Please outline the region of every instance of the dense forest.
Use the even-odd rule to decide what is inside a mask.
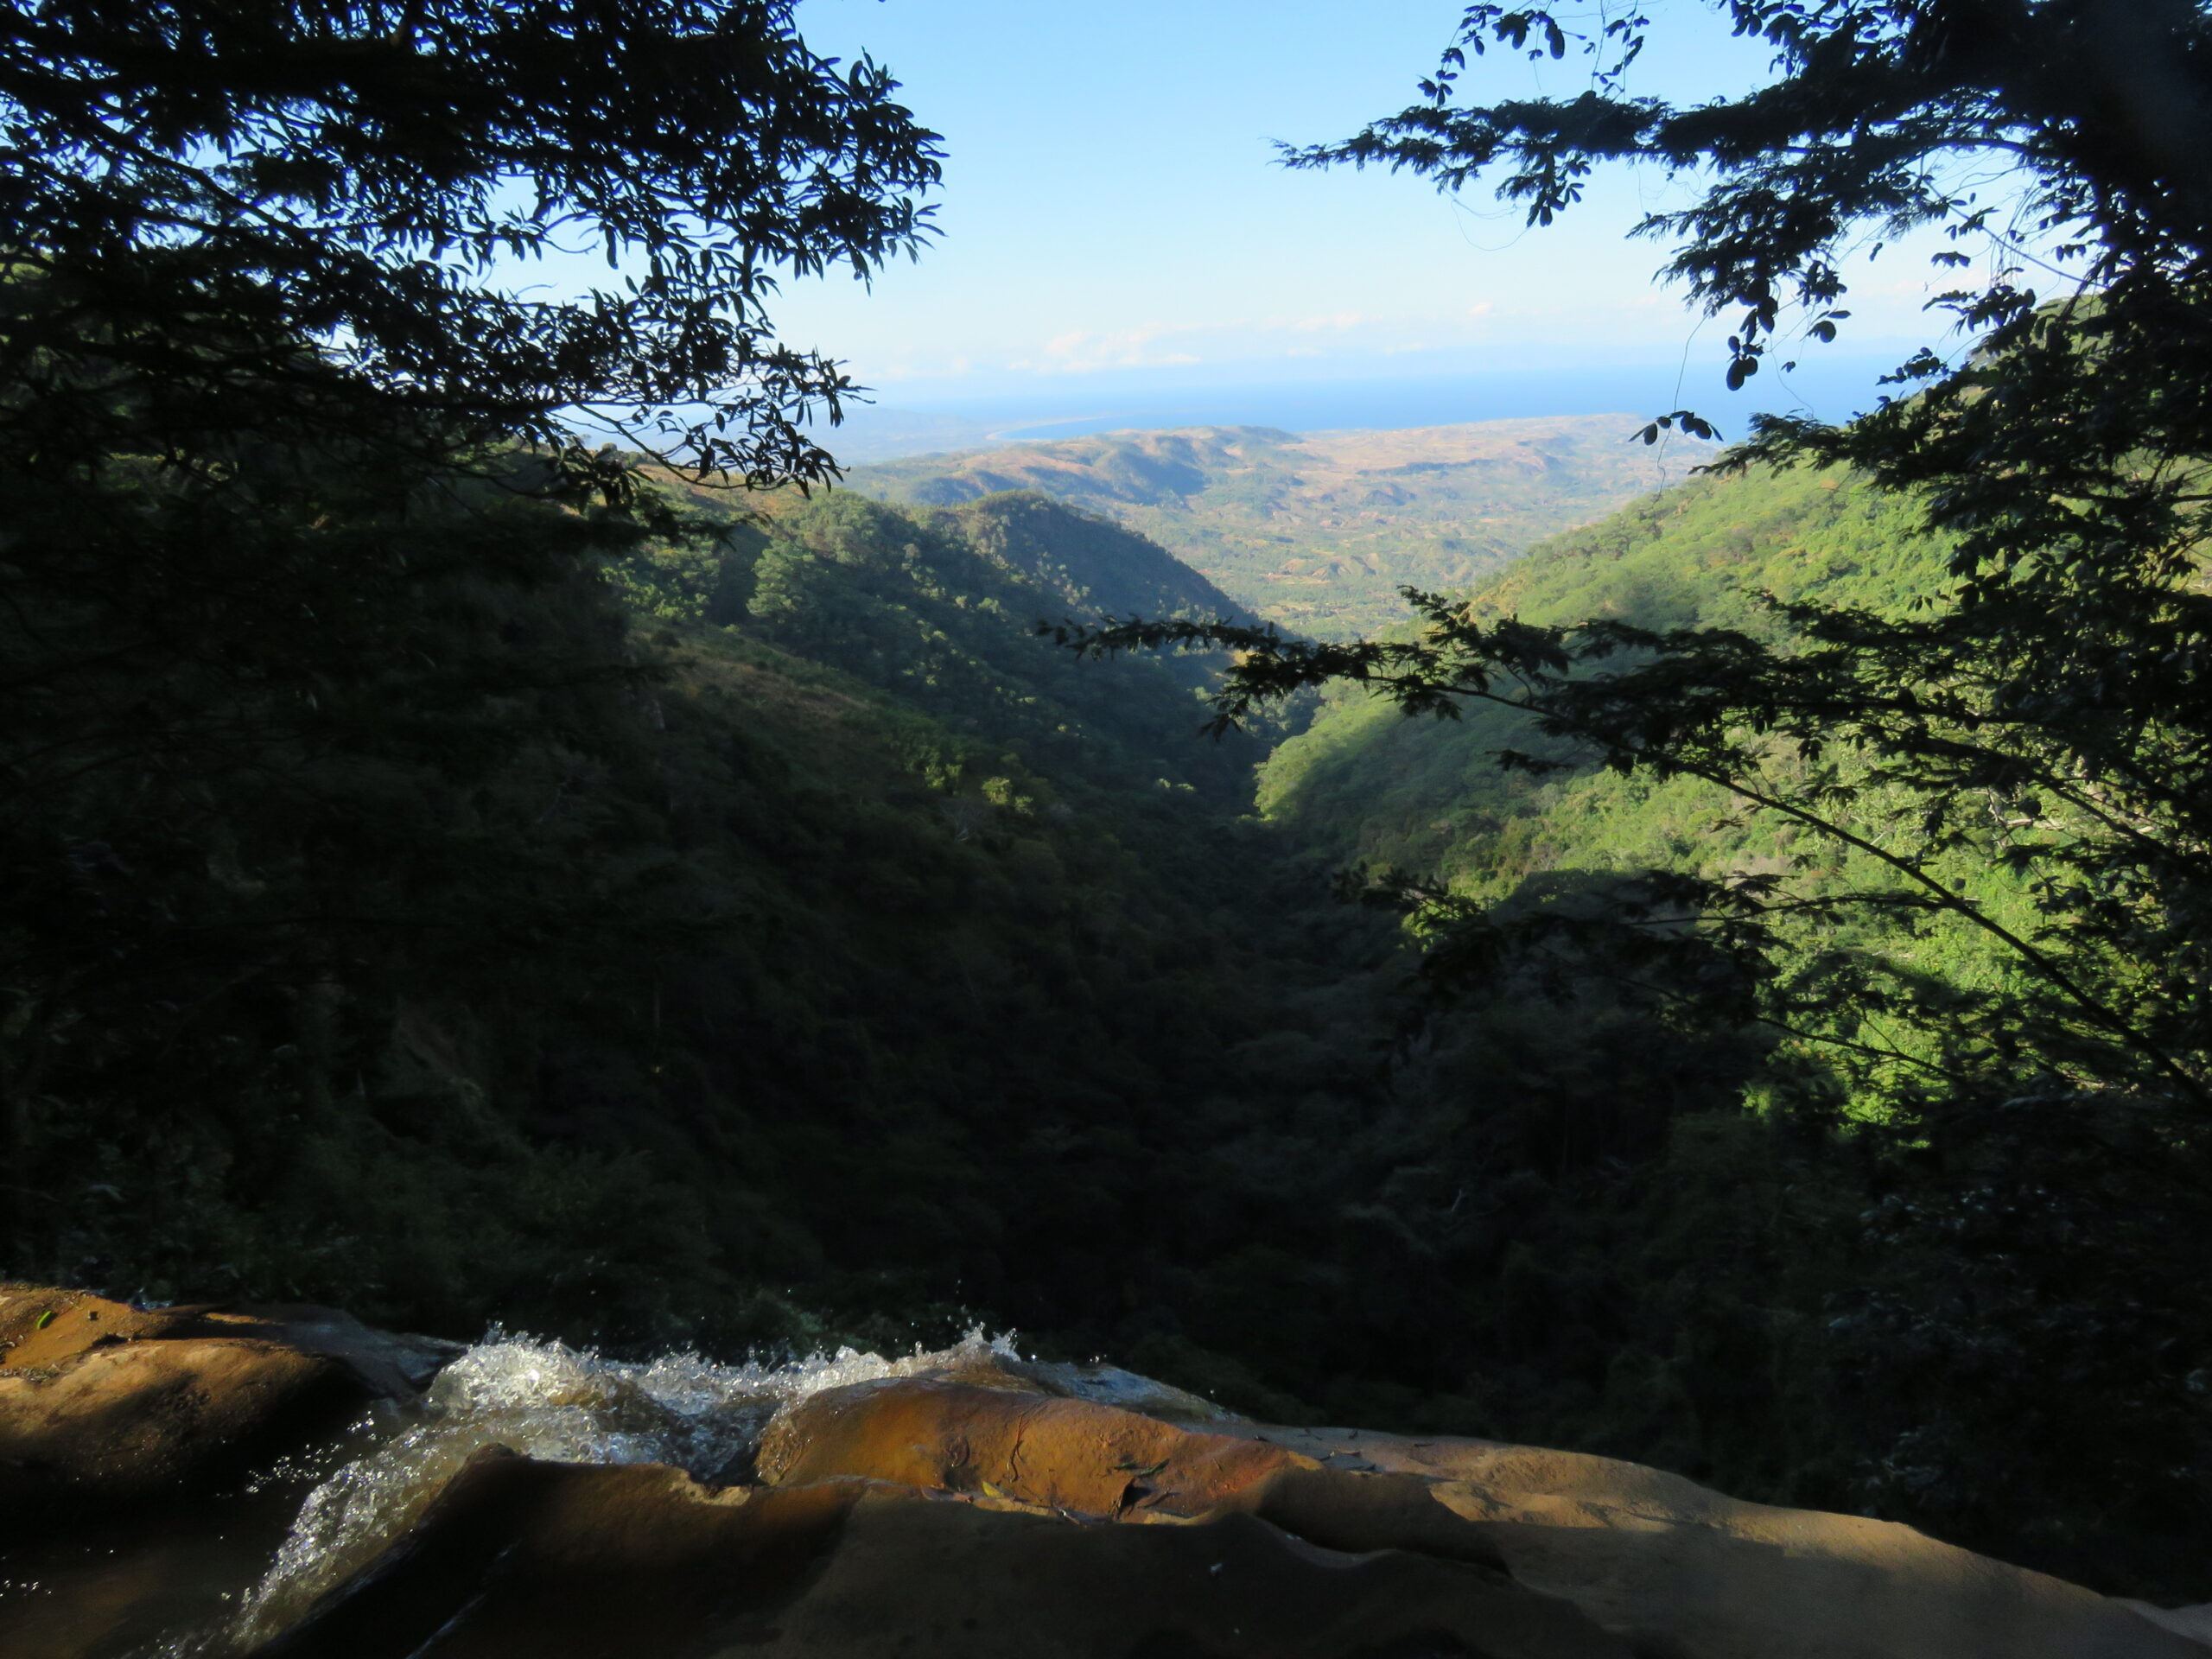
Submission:
[[[68,877],[25,922],[22,948],[54,959],[39,1101],[20,1100],[18,1154],[48,1205],[11,1208],[19,1261],[168,1296],[193,1288],[325,1298],[451,1330],[499,1317],[610,1339],[768,1338],[755,1290],[887,1261],[925,1264],[892,1299],[1002,1300],[1008,1195],[1049,1228],[1086,1182],[1065,1160],[1125,1101],[1156,1110],[1179,1065],[1203,1073],[1222,1036],[1207,1019],[1260,1020],[1257,988],[1236,993],[1222,929],[1252,752],[1199,741],[1193,690],[1155,661],[1096,671],[1033,635],[1033,620],[1083,602],[983,546],[1033,550],[1041,513],[1072,531],[1060,554],[1092,585],[1163,603],[1219,600],[1145,543],[1021,497],[933,527],[839,496],[756,527],[734,523],[683,549],[650,542],[521,584],[436,565],[422,540],[391,590],[318,596],[408,645],[354,683],[318,636],[307,690],[160,677],[174,728],[152,767],[119,730],[99,772],[54,776],[38,825]],[[79,731],[158,687],[105,679],[54,710]],[[556,546],[563,521],[525,513],[516,532]]]
[[[1293,163],[1400,165],[1455,189],[1492,165],[1533,225],[1571,207],[1596,161],[1641,156],[1711,179],[1703,203],[1656,221],[1696,302],[1735,315],[1731,384],[1759,373],[1790,295],[1817,342],[1848,317],[1831,253],[1866,224],[1985,226],[1918,163],[1999,137],[2082,279],[2056,299],[2005,276],[1946,300],[1977,342],[1957,363],[1917,356],[1862,421],[1764,420],[1718,472],[1584,525],[1470,587],[1500,547],[1415,540],[1460,563],[1374,638],[1376,568],[1341,615],[1300,636],[1113,518],[976,480],[900,506],[837,487],[832,421],[855,391],[836,362],[780,344],[765,313],[781,277],[872,271],[926,245],[941,151],[880,66],[815,54],[782,0],[339,7],[51,0],[0,44],[9,250],[0,289],[0,1140],[5,1271],[135,1296],[324,1300],[378,1321],[467,1338],[491,1322],[626,1351],[787,1352],[1015,1325],[1040,1353],[1112,1359],[1272,1419],[1447,1430],[1634,1457],[1757,1497],[1884,1516],[2112,1591],[2202,1597],[2212,1376],[2202,1280],[2212,1105],[2212,599],[2203,578],[2212,226],[2197,127],[2113,123],[2146,62],[2177,75],[2158,110],[2212,109],[2202,9],[2143,5],[2153,37],[2115,55],[2107,8],[2040,0],[1994,35],[1955,7],[1730,3],[1778,56],[1773,92],[1684,111],[1624,92],[1643,20],[1602,29],[1586,103],[1455,104],[1469,52],[1569,49],[1550,12],[1476,5],[1420,105]],[[568,299],[510,284],[513,265],[591,245],[616,275]],[[1566,487],[1533,492],[1554,524],[1599,510]],[[1713,435],[1686,409],[1646,429]]]
[[[307,691],[162,676],[171,717],[207,743],[115,765],[44,819],[61,869],[18,947],[58,956],[45,1070],[17,1151],[46,1203],[12,1207],[17,1261],[126,1292],[335,1300],[378,1319],[467,1336],[491,1321],[632,1351],[911,1343],[983,1320],[1048,1353],[1104,1354],[1272,1417],[1446,1429],[1632,1455],[1764,1497],[1898,1515],[2027,1559],[2153,1586],[2174,1516],[2138,1477],[2139,1515],[2020,1514],[2018,1490],[2109,1490],[2140,1421],[2019,1441],[2022,1414],[2061,1416],[2181,1332],[2171,1308],[2103,1305],[2103,1263],[2080,1260],[2081,1306],[1953,1282],[1962,1246],[1920,1217],[1950,1189],[1849,1123],[1761,1103],[1811,1061],[1756,1022],[1705,1022],[1624,991],[1605,966],[1512,965],[1447,998],[1417,975],[1419,928],[1334,891],[1332,871],[1388,861],[1512,911],[1669,863],[1787,857],[1789,837],[1711,831],[1726,806],[1701,787],[1586,769],[1539,779],[1497,771],[1486,722],[1408,722],[1382,702],[1334,693],[1313,720],[1216,741],[1203,731],[1221,658],[1136,654],[1085,663],[1035,631],[1066,615],[1237,613],[1224,595],[1135,533],[1029,493],[917,516],[847,493],[742,501],[666,486],[689,531],[660,537],[508,505],[501,531],[567,553],[527,583],[413,554],[404,577],[352,598],[404,652],[353,680],[319,636]],[[1937,554],[1886,499],[1843,477],[1799,474],[1687,486],[1536,552],[1472,597],[1529,614],[1734,617],[1763,585],[1903,598]],[[78,721],[142,702],[147,683],[105,678],[64,708]],[[2003,1418],[1986,1412],[2000,1382],[2032,1396]],[[2012,1273],[2052,1270],[2003,1233]]]
[[[1581,1398],[1555,1389],[1519,1432],[1726,1471],[1740,1487],[1895,1515],[2094,1576],[2116,1558],[2190,1535],[2196,1481],[2191,1464],[2158,1460],[2196,1439],[2203,1363],[2187,1163],[2146,1153],[2133,1123],[2081,1137],[2082,1097],[2039,1102],[2018,1049],[2034,999],[2010,952],[1958,911],[1850,907],[1903,891],[1893,869],[1700,776],[1606,766],[1599,751],[1508,705],[1474,705],[1459,720],[1408,720],[1390,699],[1344,686],[1262,766],[1258,804],[1271,825],[1329,855],[1427,940],[1427,988],[1445,1028],[1492,1013],[1501,983],[1541,991],[1530,1026],[1560,1038],[1627,1007],[1695,1033],[1711,1066],[1697,1092],[1657,1095],[1606,1060],[1542,1079],[1549,1133],[1588,1138],[1547,1169],[1541,1246],[1524,1239],[1478,1273],[1502,1297],[1509,1264],[1605,1334]],[[1735,631],[1787,641],[1787,604],[1852,606],[1904,623],[1942,582],[1948,540],[1925,529],[1916,505],[1834,467],[1698,480],[1543,546],[1463,598],[1470,619]],[[1652,891],[1654,874],[1716,882],[1773,879],[1806,910],[1773,923],[1753,986],[1714,948],[1700,961],[1620,938],[1621,920],[1688,942],[1693,901]],[[1989,837],[1955,838],[1925,865],[2024,935],[2050,912],[2037,874],[1992,854]],[[1840,788],[1853,827],[1929,848],[1925,799],[1879,776],[1879,760],[1848,748]],[[1762,752],[1771,775],[1807,780],[1819,769],[1778,744]],[[2097,1491],[2129,1498],[2085,1527]],[[1607,1141],[1624,1116],[1645,1133]]]
[[[1261,790],[1267,814],[1328,837],[1345,859],[1421,870],[1494,896],[1542,867],[1642,868],[1703,859],[1714,868],[1733,867],[1751,851],[1745,835],[1714,836],[1714,822],[1731,812],[1726,795],[1691,779],[1659,780],[1599,771],[1557,779],[1498,768],[1495,752],[1544,741],[1508,709],[1471,710],[1460,723],[1406,722],[1389,703],[1345,688],[1332,694],[1326,718],[1271,757]],[[1847,472],[1805,470],[1742,479],[1707,479],[1637,501],[1596,526],[1548,542],[1464,596],[1473,613],[1551,626],[1606,617],[1656,630],[1697,626],[1781,632],[1769,601],[1858,604],[1899,616],[1942,577],[1946,546],[1923,531],[1913,505],[1871,489]]]

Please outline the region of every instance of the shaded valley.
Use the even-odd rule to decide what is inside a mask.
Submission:
[[[1726,803],[1600,770],[1499,774],[1491,752],[1526,739],[1502,714],[1415,723],[1355,693],[1206,737],[1222,655],[1076,657],[1035,631],[1064,617],[1240,615],[1223,592],[1137,533],[1026,491],[912,510],[838,491],[812,503],[671,490],[667,529],[524,511],[500,529],[536,574],[504,585],[459,580],[416,551],[354,660],[321,653],[312,703],[231,678],[175,678],[169,770],[54,775],[15,856],[54,875],[16,937],[45,1022],[39,1100],[16,1118],[16,1163],[48,1201],[13,1211],[16,1259],[124,1294],[309,1299],[460,1338],[493,1321],[629,1353],[939,1341],[976,1320],[1018,1326],[1049,1356],[1115,1358],[1263,1417],[1475,1433],[1647,1459],[1764,1499],[1897,1515],[1984,1548],[2128,1589],[2174,1585],[2168,1494],[2092,1535],[2006,1509],[2008,1482],[2106,1484],[2121,1452],[2082,1427],[2041,1442],[1960,1428],[1942,1486],[1896,1475],[1898,1446],[1928,1444],[1898,1319],[1978,1343],[1992,1315],[1927,1305],[1951,1245],[1865,1230],[1869,1206],[1936,1201],[1864,1125],[1776,1103],[1775,1084],[1821,1064],[1763,1025],[1643,995],[1601,960],[1499,959],[1449,992],[1423,968],[1421,921],[1332,894],[1332,872],[1390,863],[1511,914],[1596,894],[1643,870],[1791,857],[1787,833],[1712,830]],[[1683,486],[1549,546],[1473,592],[1488,613],[1752,620],[1760,587],[1901,602],[1931,556],[1896,506],[1836,477],[1798,474]],[[127,754],[137,682],[77,680],[54,716]],[[2114,1360],[2171,1333],[2155,1306],[2111,1333]]]
[[[0,1659],[985,1655],[1178,1659],[1890,1659],[2202,1654],[2212,1611],[2212,0],[1875,7],[1733,0],[1715,21],[1765,66],[1702,102],[1670,105],[1642,76],[1731,69],[1675,16],[1468,6],[1411,106],[1274,148],[1290,171],[1380,168],[1457,193],[1484,180],[1529,232],[1613,201],[1600,166],[1657,163],[1637,226],[1709,333],[1733,405],[1373,432],[1206,425],[1017,444],[950,416],[879,423],[848,475],[831,444],[876,372],[778,328],[785,302],[832,273],[870,306],[989,189],[938,217],[950,145],[849,23],[782,0],[298,6],[286,0],[38,0],[0,41]],[[1046,68],[1018,81],[931,18],[952,133],[1041,95],[1013,134],[1041,172],[968,276],[878,338],[877,366],[1043,387],[1344,369],[1396,339],[1548,366],[1526,409],[1577,407],[1586,365],[1686,326],[1580,246],[1523,299],[1366,297],[1387,235],[1221,212],[1263,150],[1211,177],[1186,90],[1131,144],[1058,29],[1107,28],[1134,74],[1262,60],[1160,50],[1154,32],[1050,8],[988,42]],[[1897,325],[1914,341],[1865,414],[1827,423],[1791,387],[1826,345]],[[1883,247],[1940,269],[1844,302]],[[1348,57],[1340,19],[1265,41]],[[1346,261],[1265,255],[1282,225]]]

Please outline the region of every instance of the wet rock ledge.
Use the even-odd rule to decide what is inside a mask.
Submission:
[[[79,1518],[101,1517],[214,1488],[254,1464],[344,1427],[369,1401],[412,1399],[462,1345],[378,1332],[339,1310],[319,1307],[206,1304],[144,1310],[75,1290],[0,1283],[0,1550],[11,1537]]]
[[[2151,1610],[1951,1548],[1889,1522],[1738,1503],[1669,1474],[1608,1459],[1468,1440],[1283,1428],[1239,1421],[1189,1395],[1110,1369],[1037,1365],[972,1344],[908,1375],[823,1389],[794,1401],[770,1421],[743,1478],[712,1485],[664,1464],[540,1462],[492,1445],[474,1453],[380,1554],[273,1632],[251,1625],[181,1632],[194,1654],[289,1659],[2209,1659],[2212,1626],[2199,1610]],[[29,1535],[169,1514],[187,1524],[251,1469],[337,1435],[373,1400],[411,1408],[454,1345],[373,1332],[329,1309],[202,1306],[144,1312],[73,1291],[0,1286],[0,1581]],[[142,1652],[108,1617],[0,1626],[3,1659],[66,1659]],[[108,1601],[151,1595],[152,1571],[102,1580]]]

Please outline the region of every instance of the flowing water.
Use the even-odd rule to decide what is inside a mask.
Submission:
[[[747,1478],[762,1434],[778,1411],[825,1389],[1014,1356],[1009,1341],[974,1332],[951,1349],[890,1358],[847,1349],[791,1363],[725,1364],[684,1354],[632,1363],[496,1331],[443,1370],[419,1407],[373,1412],[345,1439],[263,1470],[219,1508],[128,1533],[16,1574],[0,1588],[0,1653],[82,1656],[86,1659],[221,1659],[249,1650],[297,1618],[315,1600],[383,1553],[477,1450],[496,1444],[538,1459],[591,1464],[666,1463],[713,1484]]]
[[[382,1553],[473,1453],[496,1444],[541,1460],[590,1464],[663,1463],[676,1465],[705,1483],[723,1484],[747,1474],[762,1434],[778,1410],[825,1389],[923,1371],[1012,1350],[1004,1338],[988,1344],[977,1331],[955,1349],[892,1359],[842,1348],[834,1356],[778,1365],[721,1364],[690,1355],[666,1356],[643,1363],[613,1361],[556,1344],[494,1336],[449,1365],[431,1386],[421,1421],[334,1471],[311,1490],[265,1576],[251,1592],[229,1639],[262,1640],[293,1620],[320,1596]]]

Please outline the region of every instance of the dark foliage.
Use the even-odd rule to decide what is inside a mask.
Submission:
[[[1749,869],[1666,868],[1621,882],[1602,912],[1557,903],[1516,914],[1416,880],[1383,883],[1434,929],[1429,977],[1471,991],[1511,963],[1600,959],[1608,984],[1695,1017],[1762,1022],[1821,1056],[1764,1086],[1770,1110],[1815,1131],[1839,1113],[1874,1161],[1860,1183],[1882,1249],[1861,1259],[1862,1286],[1769,1298],[1826,1325],[1812,1368],[1851,1408],[1822,1454],[1892,1512],[2089,1569],[2103,1535],[2081,1518],[2126,1491],[2136,1536],[2194,1537],[2207,1439],[2202,1291],[2184,1260],[2139,1249],[2141,1225],[2191,1236],[2211,1180],[2212,1011],[2204,993],[2212,885],[2206,684],[2212,625],[2202,582],[2212,248],[2202,156],[2212,126],[2212,11],[2186,0],[1928,0],[1879,4],[1729,0],[1736,29],[1775,48],[1774,82],[1746,96],[1681,110],[1627,91],[1649,22],[1629,13],[1585,38],[1548,9],[1474,5],[1420,105],[1293,163],[1402,166],[1455,190],[1488,175],[1540,225],[1573,205],[1593,166],[1627,158],[1710,173],[1699,200],[1643,228],[1676,246],[1668,269],[1709,312],[1735,315],[1731,384],[1756,374],[1792,312],[1816,343],[1846,322],[1840,252],[1853,238],[1934,225],[2008,256],[1993,281],[1943,300],[1974,343],[1957,362],[1923,351],[1896,376],[1909,390],[1846,428],[1766,419],[1726,467],[1842,463],[1914,502],[1948,550],[1948,575],[1909,609],[1778,601],[1749,627],[1640,626],[1614,618],[1542,625],[1418,593],[1413,636],[1339,647],[1181,621],[1071,635],[1087,651],[1194,645],[1237,650],[1223,715],[1336,679],[1369,687],[1414,715],[1507,709],[1544,741],[1501,749],[1502,764],[1541,776],[1586,765],[1707,784],[1801,850]],[[1472,52],[1589,56],[1591,89],[1573,98],[1461,105]],[[1946,181],[1992,154],[2009,166],[2003,199],[1984,203]],[[1791,1410],[1774,1378],[1738,1404],[1774,1428]],[[2029,1497],[2069,1522],[2022,1531]],[[1712,423],[1681,410],[1656,420],[1700,434]]]
[[[925,226],[913,197],[938,177],[934,140],[890,97],[895,83],[873,63],[841,67],[810,52],[791,28],[790,0],[644,0],[611,6],[447,0],[427,5],[181,3],[133,7],[43,0],[11,10],[0,30],[0,212],[13,278],[0,293],[0,434],[36,472],[129,451],[179,460],[251,424],[290,443],[343,438],[438,454],[437,444],[524,437],[569,452],[573,470],[592,472],[567,423],[584,415],[676,447],[695,465],[765,482],[824,476],[829,459],[803,428],[817,404],[832,416],[848,384],[831,363],[776,343],[764,309],[779,276],[849,264],[858,276],[916,245]],[[533,264],[580,253],[605,258],[606,284],[575,300],[543,298]],[[620,470],[601,468],[595,483],[620,489]]]
[[[369,1316],[469,1336],[488,1319],[625,1347],[906,1340],[980,1314],[1172,1376],[1256,1411],[1560,1441],[1663,1462],[1751,1494],[1885,1510],[2127,1587],[2190,1586],[2207,1368],[2195,1259],[2202,1192],[2198,666],[2190,397],[2198,207],[2151,136],[2082,141],[2089,104],[2034,105],[2021,67],[2096,45],[2100,7],[1739,7],[1784,53],[1792,93],[1679,115],[1601,95],[1581,115],[1478,112],[1545,212],[1605,145],[1717,161],[1720,219],[1673,227],[1735,251],[1681,270],[1751,311],[1738,364],[1758,362],[1783,272],[1826,305],[1812,239],[1756,210],[1867,173],[1834,219],[1885,211],[1882,155],[1999,131],[2030,152],[2050,210],[2086,214],[2089,298],[1992,302],[1986,354],[1847,433],[1770,427],[1761,454],[1835,456],[1921,492],[1959,539],[1958,588],[1923,616],[1796,604],[1741,626],[1540,626],[1428,601],[1424,632],[1388,645],[1316,646],[1199,622],[1208,595],[1154,548],[1028,497],[916,518],[842,496],[746,515],[625,453],[582,454],[558,421],[588,406],[756,481],[823,475],[802,416],[842,391],[833,368],[775,346],[760,312],[774,275],[910,249],[934,154],[878,70],[813,58],[779,5],[20,12],[0,54],[12,274],[0,289],[0,1054],[8,1267],[126,1291],[335,1299]],[[1135,604],[1185,620],[1084,634],[1087,644],[1233,646],[1230,710],[1344,676],[1433,714],[1486,702],[1542,727],[1523,773],[1589,761],[1713,781],[1853,855],[1771,871],[1542,872],[1497,906],[1395,877],[1370,884],[1435,944],[1414,985],[1392,916],[1317,902],[1328,856],[1244,816],[1254,751],[1193,741],[1219,655],[1082,665],[1034,630]],[[574,237],[635,257],[639,274],[583,302],[540,307],[501,289],[503,262]],[[2196,13],[2143,8],[2178,86],[2196,74]],[[1474,37],[1568,48],[1549,18],[1476,8]],[[1922,950],[1964,937],[2002,969],[1972,983]],[[1849,121],[1805,111],[1818,88],[1878,99]],[[2164,390],[2141,331],[2163,314],[2177,332]],[[1361,152],[1449,170],[1403,130]]]

